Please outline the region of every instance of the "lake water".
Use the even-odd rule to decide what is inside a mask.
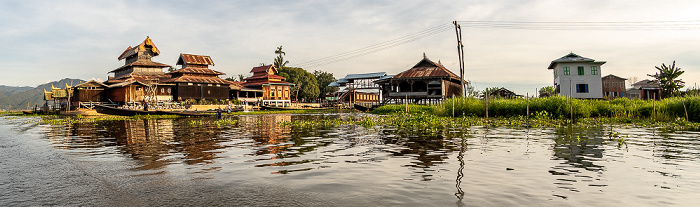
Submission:
[[[437,131],[414,129],[398,129],[386,126],[363,127],[356,124],[314,129],[293,127],[279,123],[297,120],[316,120],[368,116],[361,114],[328,114],[324,115],[265,115],[228,117],[239,122],[232,125],[216,126],[211,119],[172,119],[125,121],[107,121],[62,125],[37,125],[37,117],[0,117],[0,206],[68,205],[113,206],[375,206],[696,206],[700,201],[700,132],[666,132],[648,128],[610,127],[594,128],[548,128],[544,129],[471,127]],[[191,124],[200,120],[203,124]]]

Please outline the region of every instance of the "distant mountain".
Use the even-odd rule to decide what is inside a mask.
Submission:
[[[78,79],[72,79],[66,78],[61,80],[48,83],[40,85],[34,88],[30,87],[22,87],[8,86],[0,85],[0,109],[5,110],[17,110],[26,109],[29,104],[30,108],[36,105],[40,106],[44,104],[43,96],[44,88],[46,91],[50,91],[52,86],[60,88],[65,88],[65,84],[71,85],[75,85],[86,82],[86,81]]]

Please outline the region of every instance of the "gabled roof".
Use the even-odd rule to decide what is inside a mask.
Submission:
[[[118,58],[118,60],[121,60],[136,54],[140,51],[145,51],[146,49],[146,45],[153,47],[151,49],[154,54],[154,56],[156,56],[160,54],[160,52],[149,37],[147,35],[147,37],[142,43],[138,45],[133,47],[133,49],[130,45]]]
[[[216,77],[209,77],[189,76],[182,76],[180,77],[162,80],[161,82],[168,83],[184,82],[189,83],[203,83],[218,84],[231,85],[232,83],[231,81],[227,81],[227,80]]]
[[[181,73],[186,74],[198,74],[217,75],[225,75],[225,73],[206,68],[195,68],[187,67],[189,68],[184,68],[180,69],[170,72],[166,73],[169,74]]]
[[[264,66],[260,66],[252,68],[250,72],[252,73],[261,72],[268,72],[269,68],[270,69],[274,70],[274,73],[276,73],[279,71],[272,65],[266,65]]]
[[[583,57],[578,55],[572,52],[558,59],[552,61],[549,66],[548,69],[554,69],[555,65],[558,63],[581,63],[590,62],[599,63],[603,64],[607,62],[603,61],[596,62],[595,60],[588,58]]]
[[[603,77],[601,78],[603,79],[611,78],[613,79],[617,79],[628,80],[624,78],[622,78],[611,74]]]
[[[139,85],[146,86],[148,85],[139,81],[126,81],[128,82],[123,82],[107,86],[110,88],[122,87],[134,84],[135,85]]]
[[[210,56],[197,55],[189,54],[182,54],[181,52],[180,56],[177,61],[176,65],[182,65],[186,64],[188,65],[192,64],[193,65],[214,65],[213,61],[212,61]]]
[[[426,56],[414,66],[410,69],[400,73],[393,76],[392,79],[400,79],[421,78],[425,78],[429,77],[432,78],[443,77],[450,78],[458,80],[461,78],[460,77],[444,67],[442,64],[436,63],[430,60]]]
[[[244,79],[246,81],[251,81],[259,79],[262,79],[266,80],[271,79],[276,79],[285,80],[286,78],[282,76],[271,74],[267,74],[267,73],[265,74],[256,76],[252,76]]]
[[[98,82],[94,80],[91,80],[84,83],[79,84],[75,86],[74,87],[74,88],[85,87],[108,87],[108,86],[102,83]]]

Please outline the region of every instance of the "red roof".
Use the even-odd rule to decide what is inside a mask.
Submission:
[[[287,78],[278,75],[270,74],[263,74],[265,75],[252,76],[244,79],[244,80],[249,81],[249,80],[252,81],[259,79],[266,79],[264,80],[273,79],[277,79],[284,80]]]
[[[248,87],[247,86],[267,85],[265,84],[278,85],[295,85],[295,84],[283,81],[257,81],[253,82],[247,82],[241,85]]]
[[[179,65],[187,64],[190,65],[214,65],[213,61],[211,60],[210,56],[206,56],[189,54],[180,54],[180,56],[176,64]]]
[[[144,60],[140,60],[129,64],[127,64],[111,71],[108,73],[112,73],[123,69],[128,67],[137,66],[155,67],[162,68],[167,67],[171,67],[171,66],[166,64],[150,61]]]
[[[198,74],[217,75],[225,75],[225,73],[206,68],[197,68],[187,67],[189,68],[184,68],[180,69],[170,72],[167,73],[170,74],[181,73],[186,74]]]
[[[449,70],[439,63],[436,63],[426,58],[424,58],[412,68],[396,75],[392,77],[392,79],[409,78],[425,78],[444,77],[453,78],[458,80],[461,78]]]
[[[260,66],[252,68],[253,69],[249,72],[254,73],[265,72],[267,73],[269,69],[273,69],[276,74],[277,70],[273,65],[267,65],[265,66]]]
[[[133,49],[130,45],[118,58],[118,60],[121,60],[125,58],[129,57],[138,53],[138,52],[146,49],[145,47],[146,45],[151,46],[151,49],[155,56],[159,55],[160,52],[149,37],[147,35],[147,37],[142,43],[138,45],[133,47]]]

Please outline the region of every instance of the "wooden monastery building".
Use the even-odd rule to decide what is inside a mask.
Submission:
[[[243,84],[244,87],[260,90],[262,90],[262,103],[265,105],[278,105],[287,106],[291,105],[290,95],[291,87],[295,85],[285,81],[284,77],[277,75],[278,71],[273,65],[266,65],[252,68],[250,72],[253,73],[253,76],[246,78]]]
[[[396,102],[407,99],[413,103],[436,103],[448,98],[461,95],[460,77],[446,68],[440,63],[429,60],[424,54],[424,58],[411,68],[393,76],[394,77],[380,79],[374,82],[382,86],[382,93],[384,96],[385,102],[390,101]]]
[[[172,96],[176,98],[175,100],[180,101],[188,99],[203,99],[210,100],[217,99],[222,100],[229,99],[229,90],[233,82],[217,77],[220,75],[226,75],[224,73],[207,68],[210,65],[214,65],[211,57],[207,56],[187,54],[180,54],[176,64],[176,65],[181,65],[183,68],[167,73],[172,78],[161,80],[164,83],[170,83],[172,86]]]

